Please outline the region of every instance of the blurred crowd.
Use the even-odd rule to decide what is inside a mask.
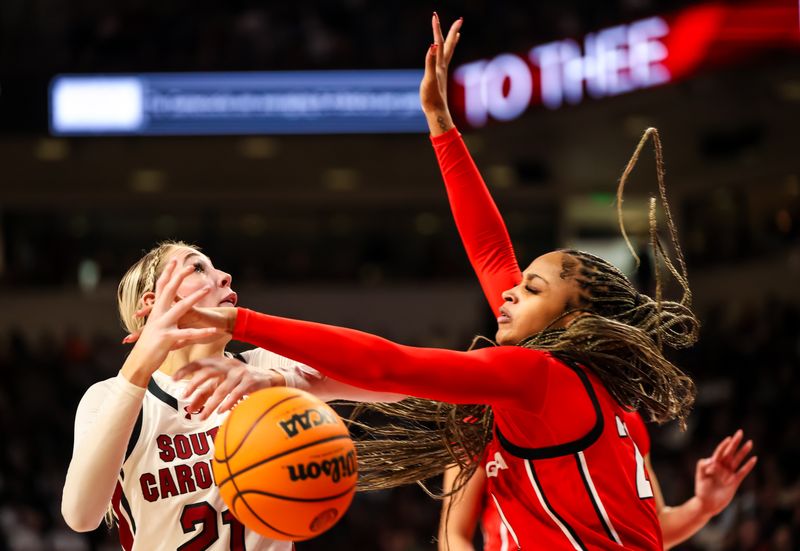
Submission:
[[[710,454],[717,442],[740,427],[754,440],[759,463],[729,507],[681,549],[696,551],[790,551],[800,548],[800,413],[794,405],[800,402],[800,305],[773,300],[744,306],[733,300],[703,314],[704,330],[699,344],[676,359],[697,379],[699,390],[697,406],[687,431],[682,433],[673,426],[651,428],[653,441],[652,460],[668,504],[678,504],[692,495],[695,462]],[[0,337],[0,369],[5,376],[0,392],[0,430],[4,436],[0,452],[0,551],[119,549],[115,531],[102,526],[90,534],[74,534],[63,524],[59,509],[62,484],[71,452],[74,413],[81,395],[91,383],[114,375],[124,359],[125,348],[105,338],[87,339],[78,335],[31,338],[13,332]],[[359,549],[381,551],[418,551],[434,549],[439,504],[413,485],[389,492],[358,495],[345,519],[327,535],[298,545],[298,551]],[[440,335],[435,345],[465,348],[461,335],[443,341]]]
[[[7,71],[27,73],[36,72],[216,70],[419,67],[430,39],[429,16],[435,8],[447,21],[464,16],[471,39],[462,46],[465,58],[486,56],[486,44],[498,50],[526,50],[538,40],[575,35],[646,14],[666,12],[691,3],[687,0],[616,0],[599,3],[582,0],[538,4],[533,10],[529,3],[514,0],[463,2],[448,0],[433,3],[419,0],[395,3],[388,10],[383,4],[361,0],[265,3],[251,0],[237,0],[229,2],[132,0],[111,4],[86,0],[67,2],[56,0],[5,0],[0,6],[4,26],[0,32],[1,64]]]

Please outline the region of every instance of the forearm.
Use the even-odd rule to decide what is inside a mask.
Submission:
[[[445,184],[449,202],[459,233],[471,264],[477,275],[485,295],[494,313],[502,302],[502,292],[517,284],[521,277],[519,268],[505,223],[478,169],[457,130],[453,129],[447,133],[432,137],[432,141]]]
[[[454,494],[445,498],[442,505],[438,540],[438,551],[474,551],[473,538],[478,523],[482,501],[483,483],[483,475],[482,471],[477,471],[464,487]],[[450,492],[460,471],[459,466],[454,466],[445,471],[443,479],[443,492]]]
[[[160,362],[154,359],[160,355],[149,350],[146,350],[141,343],[137,342],[126,359],[120,371],[120,375],[133,385],[143,389],[147,387],[153,372],[157,370],[160,366]]]
[[[308,365],[333,378],[348,384],[375,391],[412,395],[430,399],[458,403],[494,403],[519,407],[530,406],[531,390],[518,382],[527,370],[543,366],[549,360],[544,354],[528,349],[516,347],[498,347],[469,352],[403,346],[370,334],[344,328],[271,316],[243,309],[238,309],[233,338],[265,348]]]
[[[370,390],[351,385],[334,379],[329,377],[324,377],[320,379],[312,381],[307,390],[322,400],[326,401],[343,400],[368,403],[383,402],[397,402],[406,398],[406,395],[402,394]]]
[[[659,513],[659,517],[665,549],[668,549],[690,538],[706,525],[712,516],[705,512],[700,501],[695,496],[681,505],[674,507],[664,507]]]
[[[133,429],[140,411],[145,390],[130,383],[120,375],[106,387],[90,389],[79,407],[76,417],[75,443],[63,490],[61,510],[66,523],[74,530],[81,532],[95,529],[100,523],[110,503]]]

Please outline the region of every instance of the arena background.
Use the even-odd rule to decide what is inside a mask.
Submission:
[[[48,123],[48,89],[55,74],[133,74],[141,72],[420,69],[428,43],[430,12],[436,8],[446,23],[461,15],[466,21],[453,67],[569,37],[581,44],[588,33],[649,17],[666,16],[701,5],[688,0],[640,0],[531,2],[334,2],[176,1],[4,0],[0,5],[0,422],[0,550],[118,549],[116,533],[103,527],[90,534],[72,534],[59,513],[61,486],[71,452],[74,410],[90,383],[115,375],[126,353],[115,307],[115,286],[127,267],[158,240],[175,237],[199,244],[219,266],[232,273],[243,305],[273,313],[356,327],[410,344],[464,349],[476,333],[492,334],[493,321],[460,245],[426,133],[116,137],[51,136]],[[674,81],[609,97],[587,97],[554,109],[533,105],[509,121],[491,120],[479,129],[459,124],[508,222],[520,263],[554,247],[575,244],[603,253],[631,269],[616,228],[613,194],[621,170],[646,126],[659,127],[665,148],[669,192],[688,259],[696,306],[704,323],[700,344],[676,359],[699,382],[698,402],[686,432],[652,426],[653,462],[668,504],[678,504],[693,494],[694,463],[739,426],[754,440],[760,462],[729,507],[681,550],[800,550],[800,376],[800,173],[796,136],[800,113],[798,48],[770,38],[772,27],[763,36],[726,37],[732,50]],[[297,546],[300,551],[351,549],[405,551],[433,549],[439,506],[414,486],[398,490],[358,496],[346,518],[326,536]],[[655,169],[648,152],[626,191],[630,230],[640,237],[648,198],[655,189]],[[651,269],[633,274],[645,289],[653,283]],[[715,5],[745,9],[754,2],[729,2]],[[786,20],[797,30],[798,13]]]

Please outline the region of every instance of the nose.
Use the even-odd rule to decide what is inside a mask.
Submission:
[[[219,286],[223,288],[231,286],[232,280],[232,276],[224,271],[218,270],[218,278]]]
[[[502,297],[506,302],[515,303],[517,302],[517,296],[516,291],[517,287],[512,287],[502,293]]]

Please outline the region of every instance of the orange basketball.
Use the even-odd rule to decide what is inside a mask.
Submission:
[[[220,428],[215,439],[215,454],[212,466],[215,479],[223,499],[237,519],[250,529],[273,539],[298,541],[311,538],[329,529],[343,516],[352,500],[357,479],[357,461],[354,445],[342,420],[328,405],[305,391],[283,387],[273,387],[256,392],[238,404]]]

